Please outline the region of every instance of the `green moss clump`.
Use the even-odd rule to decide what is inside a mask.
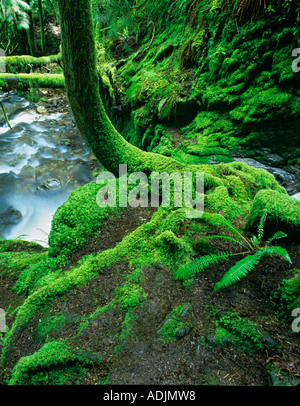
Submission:
[[[137,317],[135,313],[133,308],[132,308],[128,310],[126,314],[123,322],[121,331],[118,335],[118,342],[114,350],[114,353],[117,354],[120,352],[128,340],[131,334],[134,322],[136,321]]]
[[[192,251],[191,246],[188,244],[189,243],[181,238],[176,237],[174,233],[168,230],[163,232],[157,237],[156,241],[157,245],[163,248],[168,251],[174,252],[178,252],[182,251],[182,253],[191,253]]]
[[[39,262],[39,261],[47,256],[47,253],[36,253],[14,252],[0,252],[0,274],[12,273],[16,276],[19,276],[20,272],[30,266]]]
[[[77,319],[73,314],[68,313],[66,314],[58,314],[53,316],[51,315],[47,317],[42,319],[35,329],[34,334],[35,339],[38,343],[42,343],[46,341],[52,341],[51,337],[54,337],[58,335],[60,331],[64,328],[64,326],[76,323]]]
[[[54,341],[44,344],[38,351],[31,355],[20,359],[12,371],[11,378],[8,383],[10,385],[20,385],[36,383],[42,384],[49,383],[54,385],[57,384],[63,384],[69,377],[67,372],[71,364],[83,367],[94,364],[101,363],[101,357],[88,352],[81,350],[76,351],[68,344],[67,339],[63,341]],[[45,382],[45,374],[41,373],[41,371],[48,373],[50,375]],[[80,369],[76,368],[76,373],[80,372]]]
[[[119,307],[123,310],[127,310],[130,308],[135,308],[141,305],[142,302],[145,302],[146,298],[146,295],[141,285],[139,285],[130,281],[126,281],[123,285],[118,288],[116,294],[116,299]]]
[[[217,323],[216,338],[222,345],[224,342],[224,338],[228,339],[229,338],[232,342],[232,344],[240,346],[244,352],[249,353],[253,353],[264,350],[265,346],[263,340],[263,333],[259,329],[257,325],[251,321],[242,317],[236,313],[230,313],[228,312],[220,317]]]
[[[35,73],[29,74],[17,74],[19,75],[4,73],[0,73],[0,83],[3,90],[8,90],[12,86],[18,90],[23,91],[27,90],[29,88],[35,88],[33,87],[42,88],[64,88],[64,74],[39,74]]]
[[[66,202],[58,208],[53,218],[51,230],[49,236],[49,257],[56,257],[60,255],[69,256],[83,245],[87,238],[95,233],[100,227],[103,221],[113,213],[118,211],[118,208],[100,208],[97,203],[97,194],[101,186],[95,182],[91,182],[73,191]]]
[[[222,211],[227,219],[233,220],[233,219],[243,215],[245,211],[241,205],[237,203],[234,199],[229,196],[228,190],[225,186],[221,186],[216,188],[212,193],[208,193],[205,197],[205,206],[209,209],[213,211],[218,213]]]
[[[247,219],[247,228],[251,229],[255,229],[265,210],[267,213],[267,217],[265,225],[265,230],[267,235],[279,230],[284,232],[289,236],[300,235],[300,202],[286,194],[284,194],[274,190],[262,190],[257,193],[254,199],[250,213]]]
[[[44,252],[48,251],[48,249],[34,242],[29,242],[22,240],[14,239],[16,240],[0,240],[0,252],[16,252],[16,251],[33,253],[34,252]]]
[[[29,72],[34,68],[43,66],[61,61],[62,57],[62,53],[58,53],[60,54],[40,57],[35,57],[28,55],[7,56],[5,59],[6,72],[14,73],[18,73],[22,71]]]
[[[158,331],[159,335],[163,341],[167,342],[176,340],[178,337],[178,332],[183,329],[188,330],[188,324],[187,317],[192,305],[188,303],[183,304],[179,305],[173,309],[167,317],[165,321]]]
[[[295,270],[296,274],[291,278],[287,280],[285,279],[282,281],[274,293],[272,297],[272,304],[277,313],[284,319],[289,322],[293,319],[291,314],[293,310],[300,307],[300,270]]]

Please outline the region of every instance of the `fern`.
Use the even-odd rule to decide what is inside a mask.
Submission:
[[[271,243],[273,240],[283,238],[288,236],[284,233],[285,232],[279,231],[277,232],[270,238],[266,241],[266,243],[267,245]]]
[[[291,264],[292,264],[291,258],[290,257],[287,251],[283,248],[279,246],[270,246],[272,247],[267,247],[260,251],[262,255],[270,255],[274,254],[278,255],[282,257]]]
[[[268,246],[269,243],[276,239],[286,237],[286,234],[280,231],[275,233],[268,241],[264,248],[260,247],[261,242],[264,234],[264,227],[267,215],[266,211],[261,218],[258,227],[258,235],[252,237],[252,244],[229,222],[223,216],[204,212],[203,219],[213,225],[222,227],[234,234],[234,236],[216,235],[202,237],[203,240],[217,238],[223,240],[229,241],[248,249],[247,251],[237,253],[229,252],[221,252],[217,254],[212,254],[206,255],[178,269],[174,276],[174,280],[182,280],[189,279],[209,266],[226,260],[230,257],[236,255],[244,255],[244,258],[237,262],[228,270],[220,281],[215,284],[214,291],[227,287],[234,284],[251,272],[259,262],[264,255],[279,255],[291,264],[292,264],[291,258],[286,250],[279,246]]]
[[[232,267],[229,270],[223,277],[220,281],[215,284],[214,291],[217,291],[222,288],[227,287],[237,282],[242,278],[246,276],[249,272],[253,270],[255,266],[259,263],[260,259],[265,255],[271,255],[275,254],[281,256],[287,261],[292,264],[291,258],[288,253],[284,248],[276,246],[267,247],[259,251],[252,255],[247,256],[238,262]]]
[[[237,282],[242,278],[246,276],[250,271],[252,271],[259,262],[262,256],[260,251],[259,251],[252,255],[249,255],[236,263],[234,266],[230,268],[228,272],[224,275],[221,281],[217,282],[214,287],[214,291],[217,291],[222,288],[227,287]]]
[[[266,221],[267,213],[268,212],[264,212],[264,213],[260,219],[260,220],[258,228],[258,241],[259,243],[262,239],[264,234],[264,226]]]
[[[211,254],[203,256],[200,258],[195,260],[187,265],[180,268],[175,272],[174,277],[175,280],[182,280],[189,279],[197,273],[201,272],[205,268],[213,264],[216,264],[227,259],[234,254],[230,252],[221,252],[217,254]]]

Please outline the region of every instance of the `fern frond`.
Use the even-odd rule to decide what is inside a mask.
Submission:
[[[254,254],[246,256],[246,257],[239,261],[232,267],[229,270],[223,277],[220,281],[216,283],[214,287],[214,291],[217,291],[222,288],[227,287],[237,282],[242,278],[246,276],[249,272],[253,270],[260,260],[262,256],[260,250]]]
[[[270,255],[274,254],[278,255],[282,257],[291,264],[292,264],[291,258],[290,257],[287,251],[283,248],[279,246],[272,246],[270,247],[265,248],[261,251],[261,255]]]
[[[264,213],[260,219],[259,225],[258,228],[258,237],[259,243],[262,239],[264,234],[264,228],[267,215],[267,212],[264,212]]]
[[[271,238],[266,241],[266,244],[270,244],[273,240],[282,238],[287,237],[287,234],[283,233],[285,232],[279,231],[275,233]]]
[[[202,258],[197,259],[185,266],[180,268],[175,272],[174,277],[175,280],[182,280],[189,279],[197,273],[201,272],[205,268],[213,264],[216,264],[222,261],[226,261],[231,255],[234,255],[234,253],[228,252],[221,252],[217,254],[210,254],[200,257]]]
[[[244,241],[246,245],[243,244],[243,246],[248,246],[252,250],[253,248],[247,239],[241,234],[239,230],[232,225],[231,222],[226,219],[220,214],[205,212],[202,217],[203,220],[206,221],[212,225],[225,228],[228,231],[232,233],[240,238]]]

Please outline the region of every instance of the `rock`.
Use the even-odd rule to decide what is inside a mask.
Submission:
[[[47,112],[45,111],[47,111],[45,106],[37,106],[37,108],[36,109],[39,114],[43,114]]]
[[[190,328],[186,325],[181,328],[177,330],[175,334],[178,339],[182,338],[188,333],[189,329]]]
[[[297,175],[286,171],[286,170],[266,165],[251,158],[234,158],[235,161],[244,162],[250,166],[261,169],[263,169],[274,175],[278,183],[284,187],[286,187],[295,182],[297,182]]]
[[[271,152],[271,150],[267,149],[262,149],[262,151],[264,155],[260,160],[265,164],[269,166],[282,166],[284,163],[285,159],[279,155]]]
[[[37,180],[41,173],[40,173],[39,169],[36,168],[32,166],[28,165],[29,166],[24,166],[21,170],[19,174],[20,177],[27,180]]]
[[[278,345],[275,341],[268,333],[264,333],[263,335],[262,342],[263,343],[265,347],[267,347],[269,351],[276,352],[279,350],[279,346]]]
[[[206,344],[210,347],[215,347],[220,345],[219,339],[218,341],[215,335],[208,335],[205,339]]]
[[[257,227],[265,209],[267,213],[265,225],[265,236],[269,236],[278,231],[284,231],[289,237],[294,236],[299,239],[300,231],[300,202],[286,194],[273,190],[260,190],[256,195],[253,202],[251,210],[247,219],[247,224],[246,226],[248,230],[257,230]]]
[[[272,386],[295,386],[299,385],[300,381],[300,379],[295,378],[282,371],[278,368],[273,365],[269,368],[269,373],[270,379]]]
[[[58,180],[54,178],[53,178],[45,181],[40,185],[37,187],[37,191],[50,190],[57,190],[61,188],[62,188],[62,183]]]
[[[16,209],[12,206],[10,206],[4,210],[0,213],[0,228],[3,228],[9,226],[15,225],[20,222],[20,221],[22,218],[22,213]]]

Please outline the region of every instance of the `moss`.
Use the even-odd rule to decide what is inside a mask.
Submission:
[[[49,88],[64,88],[64,76],[61,74],[39,74],[35,73],[29,74],[17,74],[19,75],[4,73],[0,73],[0,77],[1,85],[3,90],[7,90],[11,87],[18,90],[23,91],[33,87],[44,88],[44,87]]]
[[[228,312],[221,315],[216,323],[218,327],[216,331],[216,337],[219,342],[224,344],[225,339],[229,339],[233,345],[240,346],[244,352],[252,354],[256,352],[260,352],[265,349],[269,345],[264,344],[263,340],[264,334],[255,323],[248,319],[242,317],[237,313],[232,313]]]
[[[13,289],[19,294],[24,293],[32,293],[35,289],[44,285],[46,277],[48,276],[48,282],[50,278],[56,278],[58,275],[63,265],[67,264],[67,260],[62,256],[55,258],[49,258],[47,253],[42,256],[44,257],[40,257],[33,264],[29,264],[24,268],[20,274],[17,282]]]
[[[80,366],[86,366],[99,363],[101,362],[101,357],[91,354],[86,351],[76,351],[68,344],[67,340],[63,341],[55,341],[44,344],[40,349],[30,356],[22,357],[18,362],[12,371],[12,376],[8,383],[10,385],[21,385],[33,383],[50,383],[48,382],[44,382],[45,376],[39,371],[52,372],[52,380],[51,384],[62,384],[69,378],[67,373],[69,365],[76,364]],[[55,369],[59,368],[59,373],[55,373]]]
[[[48,249],[34,242],[29,242],[22,240],[14,239],[16,240],[0,240],[0,252],[16,252],[16,251],[33,253],[34,252],[44,252],[48,251]]]
[[[172,231],[168,230],[163,232],[156,238],[156,244],[164,249],[168,251],[174,252],[174,253],[182,251],[184,253],[189,253],[193,252],[191,247],[183,238],[179,238],[175,236],[175,235]]]
[[[141,305],[141,303],[145,301],[146,299],[146,295],[141,286],[135,283],[129,282],[131,281],[126,281],[123,285],[118,288],[116,294],[116,299],[119,307],[123,310],[127,310],[130,308],[135,308]]]
[[[213,192],[206,195],[205,198],[205,206],[212,211],[219,213],[219,212],[223,212],[225,217],[232,220],[235,218],[242,216],[245,212],[241,206],[241,202],[237,203],[234,199],[230,197],[227,189],[224,185],[216,188]]]
[[[0,268],[0,275],[7,273],[12,273],[16,276],[20,275],[21,271],[32,265],[37,263],[41,260],[47,256],[47,253],[35,253],[13,252],[4,252],[0,254],[0,259],[1,263]]]
[[[52,63],[56,63],[62,60],[62,56],[60,52],[59,54],[55,55],[46,56],[40,57],[34,57],[29,55],[15,56],[9,56],[5,58],[6,72],[13,73],[18,73],[22,71],[28,71],[30,72],[33,68],[45,66]]]
[[[130,337],[132,332],[133,325],[137,318],[136,313],[135,315],[134,309],[130,308],[126,313],[122,326],[120,333],[118,335],[118,342],[114,350],[114,354],[117,355],[122,349]]]
[[[179,305],[172,310],[169,314],[161,327],[159,328],[158,333],[160,337],[164,342],[173,341],[177,339],[179,335],[177,334],[182,330],[188,330],[188,315],[191,309],[191,305],[187,303]]]
[[[247,228],[252,229],[256,228],[262,215],[266,210],[267,216],[265,226],[266,236],[276,231],[282,231],[286,232],[288,236],[299,236],[300,230],[300,202],[293,198],[287,195],[274,190],[261,190],[256,195],[254,199],[250,213],[247,219]]]
[[[271,302],[277,314],[284,319],[289,322],[292,320],[292,311],[297,308],[300,308],[300,270],[294,270],[295,275],[288,279],[284,279],[279,285],[273,294]]]
[[[77,319],[73,314],[68,313],[66,314],[58,314],[53,316],[51,315],[45,318],[43,318],[37,326],[34,332],[34,336],[35,340],[39,343],[43,343],[46,341],[52,341],[53,337],[57,336],[66,326],[72,324],[76,323]]]
[[[100,227],[104,220],[119,210],[116,208],[100,208],[97,203],[97,194],[102,186],[93,181],[72,192],[68,199],[56,212],[53,218],[51,229],[49,236],[49,257],[56,257],[60,255],[69,256],[83,245],[87,238],[95,233]]]

